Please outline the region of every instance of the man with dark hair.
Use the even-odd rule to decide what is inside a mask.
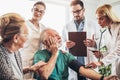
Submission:
[[[73,16],[74,19],[67,24],[63,29],[63,36],[62,34],[64,42],[66,42],[65,50],[67,47],[67,49],[71,48],[75,46],[75,42],[74,42],[70,40],[68,40],[67,35],[68,37],[68,32],[83,32],[83,31],[87,32],[87,38],[88,38],[90,39],[93,35],[95,33],[96,25],[98,28],[98,25],[92,21],[88,20],[84,15],[85,11],[84,4],[81,0],[72,0],[71,4],[70,4]],[[82,63],[82,64],[86,64],[96,59],[93,54],[89,51],[87,53],[87,57],[77,56],[76,56],[78,61]],[[80,75],[78,78],[78,80],[86,80],[86,78]],[[73,78],[71,79],[73,80]],[[75,78],[74,80],[76,80]],[[73,74],[72,75],[73,77]]]

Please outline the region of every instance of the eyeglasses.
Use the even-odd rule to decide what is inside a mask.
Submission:
[[[42,14],[46,12],[44,10],[40,10],[36,8],[33,9],[33,10]]]
[[[82,8],[83,9],[79,9],[75,11],[72,11],[73,15],[74,13],[78,14],[84,9]]]

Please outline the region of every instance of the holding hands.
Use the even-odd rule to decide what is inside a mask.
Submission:
[[[101,62],[92,62],[86,66],[90,67],[89,66],[92,68],[94,68],[94,69],[98,67],[99,66],[103,65],[103,63]]]
[[[24,66],[23,71],[24,74],[29,72],[30,71],[36,72],[40,67],[46,64],[45,62],[41,61],[39,61],[39,62],[34,65],[30,66],[32,67],[27,66],[29,67],[25,67]]]
[[[39,61],[39,62],[35,64],[30,67],[30,70],[36,72],[38,69],[46,64],[44,61]]]

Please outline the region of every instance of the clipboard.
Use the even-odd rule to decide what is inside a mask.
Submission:
[[[68,32],[68,36],[69,40],[73,41],[77,44],[75,46],[69,49],[69,52],[75,56],[79,56],[86,57],[87,55],[87,47],[85,46],[83,41],[86,39],[86,32]]]

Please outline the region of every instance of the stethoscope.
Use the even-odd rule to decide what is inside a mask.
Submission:
[[[102,36],[105,31],[106,31],[106,27],[103,31],[100,29],[101,34],[99,43],[98,48],[99,52],[100,50],[100,44],[101,46]],[[97,60],[100,61],[100,58]]]

